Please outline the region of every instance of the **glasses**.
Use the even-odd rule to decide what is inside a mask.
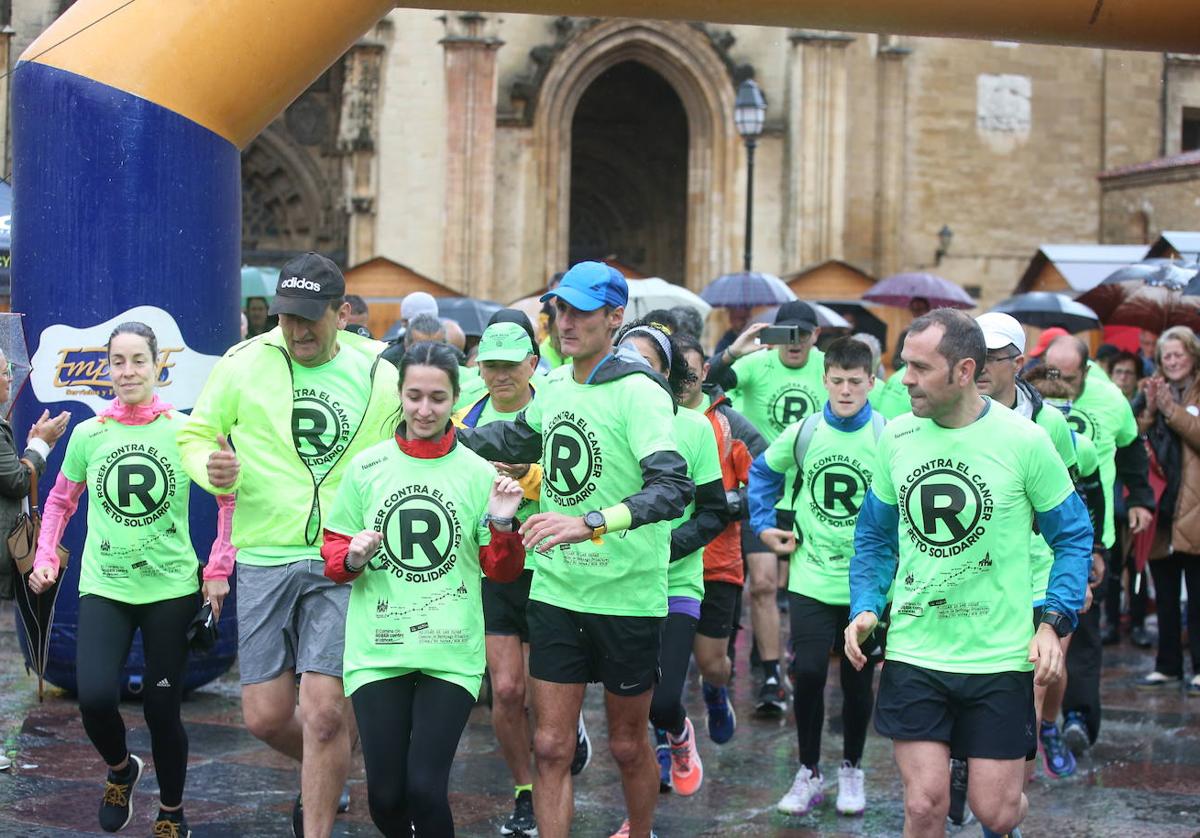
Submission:
[[[1,375],[7,378],[13,378],[15,375],[15,365],[10,361],[0,368],[0,375]]]
[[[998,363],[1012,360],[1019,357],[1020,353],[1013,353],[1002,355],[994,355],[989,352],[986,356],[986,364]]]

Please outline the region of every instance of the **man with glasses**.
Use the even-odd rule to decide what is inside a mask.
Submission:
[[[1044,353],[1045,375],[1063,382],[1071,400],[1066,419],[1076,434],[1088,437],[1095,445],[1099,460],[1105,510],[1103,533],[1100,542],[1105,550],[1111,549],[1115,541],[1113,494],[1114,480],[1118,477],[1128,492],[1126,503],[1131,535],[1151,525],[1154,500],[1148,481],[1148,458],[1129,403],[1119,389],[1100,372],[1093,374],[1086,343],[1073,336],[1066,335],[1055,338]],[[1075,753],[1080,753],[1097,738],[1101,712],[1098,681],[1101,667],[1101,649],[1098,608],[1081,617],[1066,663],[1070,679],[1062,702],[1068,718],[1081,718],[1088,736],[1063,735]]]
[[[719,385],[730,396],[736,410],[744,415],[770,444],[788,427],[819,411],[826,400],[823,353],[814,346],[820,332],[814,308],[801,300],[780,305],[773,325],[794,327],[796,336],[792,342],[775,346],[758,342],[759,333],[769,325],[764,323],[751,324],[733,343],[713,359],[707,382]],[[751,613],[754,638],[765,677],[755,710],[761,715],[782,716],[788,706],[779,668],[779,613],[777,602],[780,558],[756,536],[748,523],[742,527],[742,547],[750,575]],[[784,521],[784,529],[791,529],[791,524]]]

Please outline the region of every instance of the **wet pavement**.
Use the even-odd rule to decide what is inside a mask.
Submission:
[[[1106,712],[1100,740],[1069,780],[1049,780],[1040,767],[1030,790],[1031,811],[1022,829],[1026,836],[1104,836],[1169,838],[1200,835],[1200,701],[1177,690],[1151,694],[1134,690],[1132,680],[1152,667],[1153,655],[1126,644],[1107,650],[1103,696]],[[705,737],[698,681],[690,679],[686,700],[698,730],[705,773],[704,787],[691,799],[662,794],[656,815],[656,833],[663,838],[699,836],[893,836],[902,829],[902,789],[888,743],[872,731],[865,755],[868,807],[865,817],[842,818],[833,811],[834,782],[819,813],[797,818],[779,815],[773,807],[789,785],[796,766],[796,742],[792,719],[771,722],[752,719],[753,694],[742,636],[734,701],[740,724],[733,742],[719,748]],[[0,739],[14,766],[0,775],[0,836],[45,837],[102,833],[95,824],[104,768],[85,737],[74,701],[54,689],[43,704],[36,703],[36,680],[25,674],[8,614],[0,628]],[[263,746],[242,728],[236,679],[232,673],[190,695],[183,708],[192,746],[185,808],[195,836],[290,836],[290,809],[299,784],[296,767]],[[459,836],[495,836],[511,805],[511,784],[492,734],[487,707],[475,709],[459,749],[451,780],[452,802]],[[597,752],[590,767],[577,779],[574,836],[608,836],[623,819],[619,777],[605,746],[601,689],[590,688],[585,713]],[[360,757],[351,778],[352,810],[338,818],[335,836],[378,835],[369,819]],[[833,778],[840,760],[840,701],[835,670],[831,671],[822,767]],[[149,835],[157,801],[154,774],[149,770],[135,797],[135,816],[124,834]],[[133,749],[150,764],[149,743],[139,703],[122,705]],[[951,834],[980,835],[977,824]]]

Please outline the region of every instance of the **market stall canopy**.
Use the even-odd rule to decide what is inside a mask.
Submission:
[[[1062,292],[1074,297],[1095,287],[1119,267],[1139,261],[1147,256],[1149,248],[1144,245],[1107,245],[1081,244],[1042,244],[1014,289],[1013,295],[1037,291]]]

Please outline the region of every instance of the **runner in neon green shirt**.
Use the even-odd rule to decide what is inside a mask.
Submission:
[[[188,740],[179,716],[189,647],[188,631],[200,607],[197,560],[190,537],[188,512],[190,482],[183,469],[175,435],[187,419],[154,395],[160,367],[155,333],[140,321],[118,324],[108,341],[106,357],[115,401],[98,416],[80,423],[72,434],[56,485],[47,498],[35,565],[28,584],[36,594],[43,591],[57,579],[60,566],[56,548],[81,496],[88,494],[87,536],[81,560],[76,676],[84,729],[109,768],[98,820],[105,831],[114,832],[128,823],[132,812],[132,796],[143,772],[143,760],[128,751],[117,686],[135,631],[141,631],[144,656],[143,697],[162,803],[155,825],[155,834],[188,834],[182,806],[187,767]],[[232,564],[232,550],[222,549],[219,538],[204,573],[203,594],[215,620],[219,618]],[[219,530],[227,540],[230,500],[222,502]]]
[[[420,835],[453,835],[454,823],[448,797],[449,774],[458,743],[478,693],[484,667],[484,620],[480,594],[481,571],[504,582],[520,576],[524,556],[514,516],[523,493],[518,483],[460,444],[449,420],[458,390],[458,366],[452,347],[431,342],[412,344],[400,364],[403,420],[394,435],[353,458],[328,519],[322,551],[326,575],[336,583],[353,582],[345,629],[345,688],[353,703],[361,738],[373,819],[383,833],[394,834],[398,823]]]
[[[703,766],[696,743],[694,727],[688,718],[682,697],[704,594],[703,548],[722,531],[730,519],[716,441],[710,423],[701,414],[686,409],[675,411],[673,436],[688,467],[688,476],[696,486],[696,498],[672,524],[668,585],[668,613],[661,634],[660,675],[650,706],[650,720],[655,730],[661,789],[664,784],[684,797],[698,792],[703,780]],[[676,399],[696,380],[669,325],[640,320],[624,328],[616,345],[634,349],[655,372],[666,377]]]
[[[462,442],[489,459],[507,462],[540,462],[544,469],[540,510],[522,526],[526,546],[539,552],[527,610],[530,632],[530,667],[538,741],[557,744],[538,753],[536,789],[539,829],[565,834],[571,821],[569,774],[575,727],[587,682],[599,680],[605,684],[611,748],[629,755],[620,765],[632,832],[650,831],[655,797],[654,756],[643,733],[657,670],[662,618],[666,615],[670,521],[681,515],[695,490],[671,436],[674,408],[668,385],[631,350],[612,351],[612,337],[622,321],[629,288],[620,273],[603,263],[583,262],[572,267],[545,300],[554,300],[562,352],[573,360],[538,383],[538,395],[515,422],[500,422],[461,432]]]
[[[893,739],[907,798],[948,802],[950,743],[990,779],[969,788],[973,808],[986,828],[1004,834],[1019,825],[1029,806],[1023,795],[1025,756],[1035,747],[1033,685],[1061,678],[1063,663],[1059,638],[1072,631],[1084,599],[1091,546],[1091,525],[1063,464],[1045,432],[1009,409],[980,396],[974,379],[987,358],[982,330],[966,313],[938,308],[914,321],[904,344],[905,375],[914,412],[889,423],[879,442],[879,461],[859,517],[850,574],[852,620],[845,633],[846,655],[857,668],[868,663],[861,644],[874,632],[894,579],[895,589],[875,717],[878,732]],[[1056,552],[1044,612],[1036,633],[1030,623],[1029,527],[1035,521]],[[944,828],[948,803],[925,810],[906,805],[906,832],[925,835]]]
[[[292,815],[311,834],[328,834],[349,768],[349,736],[344,724],[346,703],[341,677],[345,611],[350,592],[325,578],[320,557],[323,517],[331,509],[346,466],[360,452],[391,435],[398,406],[396,368],[378,357],[383,344],[342,330],[348,310],[343,274],[332,261],[314,252],[294,257],[283,266],[270,313],[280,315],[277,329],[234,346],[215,366],[178,438],[185,469],[194,481],[216,495],[237,493],[231,540],[238,549],[238,638],[244,712],[250,731],[281,753],[306,762],[301,772],[303,808],[298,799]],[[294,688],[298,674],[304,714],[298,714]]]
[[[824,800],[823,778],[819,766],[829,646],[841,637],[849,621],[849,570],[854,528],[877,461],[877,441],[885,422],[868,403],[867,395],[873,383],[874,358],[868,345],[852,338],[840,338],[826,347],[824,381],[828,397],[822,411],[785,430],[752,465],[748,495],[752,523],[763,541],[777,551],[790,553],[789,609],[795,717],[799,746],[799,766],[790,788],[776,807],[787,815],[805,815]],[[862,760],[872,704],[873,663],[858,671],[843,658],[841,669],[844,739],[843,765],[838,772],[837,811],[843,814],[861,814],[866,806]],[[781,498],[795,513],[795,531],[777,528],[774,511]]]

